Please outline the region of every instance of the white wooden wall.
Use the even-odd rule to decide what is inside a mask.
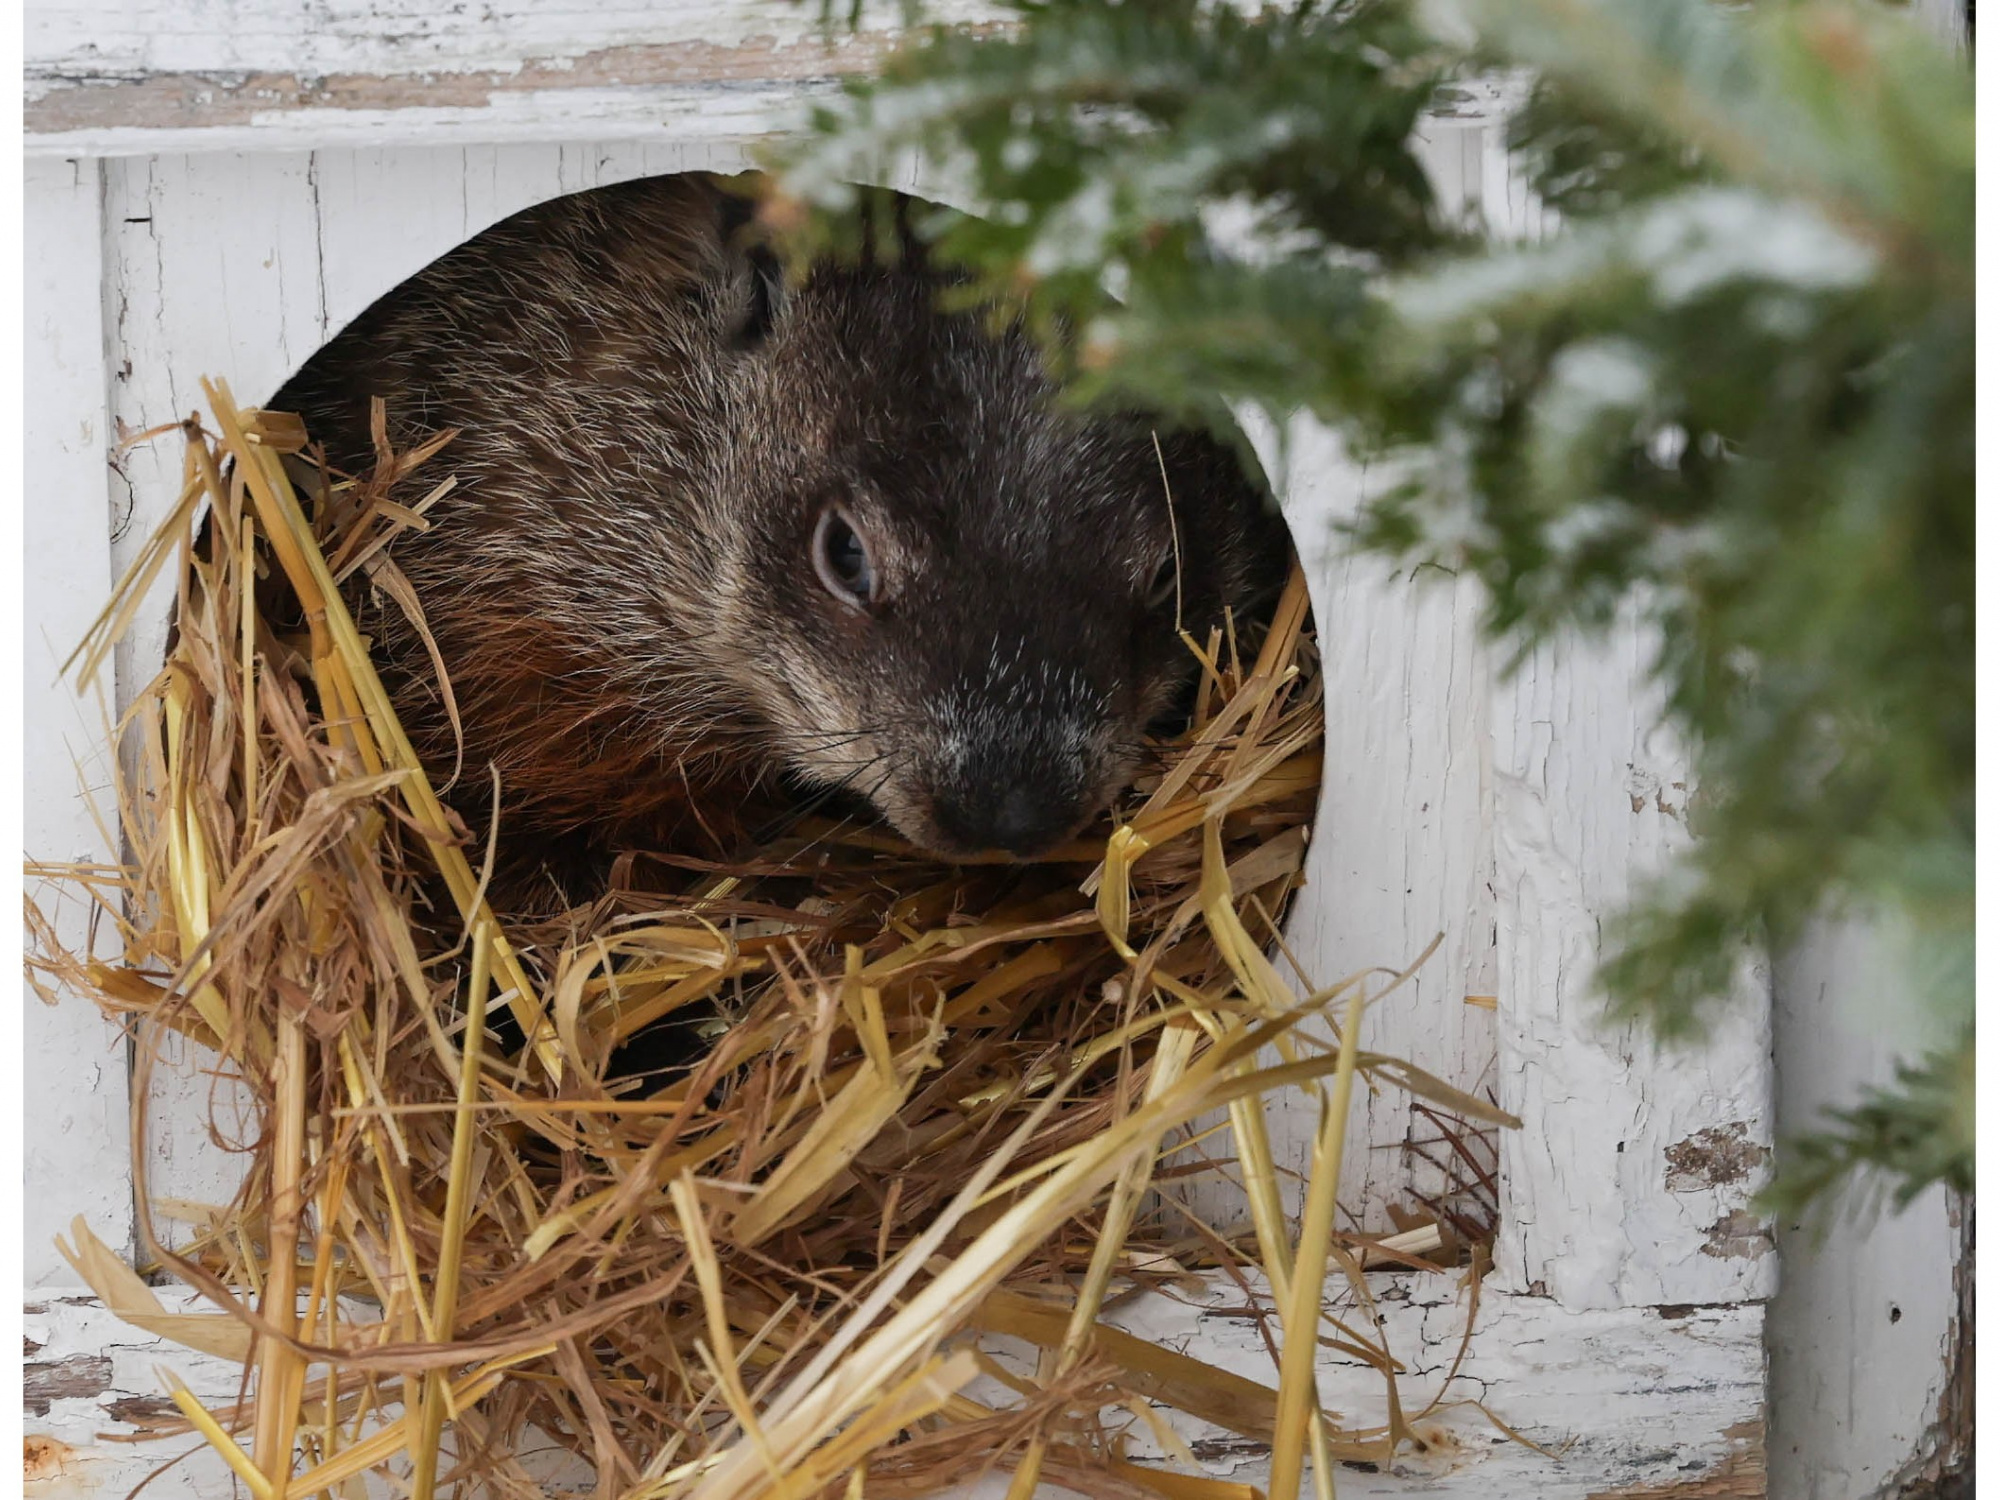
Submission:
[[[1761,1133],[1766,1079],[1755,1014],[1725,1059],[1686,1057],[1666,1071],[1635,1063],[1631,1037],[1597,1035],[1586,986],[1597,918],[1622,896],[1627,867],[1658,858],[1664,814],[1632,810],[1633,775],[1675,779],[1678,761],[1646,745],[1645,708],[1631,703],[1629,661],[1544,661],[1518,683],[1495,682],[1478,641],[1470,585],[1409,579],[1339,551],[1330,523],[1355,505],[1365,485],[1327,434],[1304,424],[1291,433],[1285,485],[1328,651],[1329,784],[1293,937],[1309,969],[1321,975],[1409,959],[1442,930],[1448,939],[1415,988],[1373,1019],[1370,1041],[1471,1087],[1490,1086],[1534,1121],[1507,1153],[1508,1230],[1498,1286],[1517,1295],[1490,1297],[1474,1368],[1511,1393],[1509,1412],[1555,1440],[1574,1432],[1569,1382],[1625,1383],[1593,1412],[1593,1425],[1617,1421],[1589,1462],[1539,1479],[1548,1494],[1582,1493],[1644,1465],[1739,1463],[1762,1401],[1759,1297],[1768,1289],[1768,1255],[1705,1256],[1701,1231],[1749,1188],[1669,1186],[1661,1153],[1721,1109]],[[208,152],[108,159],[76,169],[101,178],[102,281],[112,423],[136,431],[192,410],[198,373],[225,371],[245,400],[263,397],[373,297],[478,228],[532,201],[619,177],[740,161],[731,145],[569,144],[258,153]],[[197,1060],[161,1076],[152,1102],[148,1160],[154,1194],[218,1202],[233,1182],[233,1161],[208,1142],[211,1119],[231,1135],[227,1101]],[[120,567],[174,494],[179,456],[172,444],[127,455],[113,484],[111,564]],[[1357,1164],[1368,1221],[1399,1191],[1407,1111],[1399,1096],[1370,1099]],[[1491,169],[1490,137],[1478,123],[1442,128],[1436,153],[1455,190],[1477,190]],[[1449,1339],[1450,1283],[1415,1279],[1401,1314],[1409,1338]],[[163,608],[120,662],[126,692],[144,680],[162,645]],[[1649,1395],[1662,1364],[1687,1364],[1699,1349],[1700,1400]],[[1330,1366],[1328,1384],[1359,1410],[1379,1399],[1364,1371]],[[1282,1114],[1273,1124],[1279,1150],[1302,1166],[1311,1120]],[[1229,1344],[1226,1320],[1210,1320],[1204,1344],[1254,1368],[1258,1350]],[[1485,1460],[1482,1485],[1533,1458],[1508,1447]],[[1659,1303],[1708,1306],[1700,1318],[1661,1319]],[[1540,1352],[1530,1372],[1511,1346],[1525,1336]],[[1499,1014],[1466,1004],[1466,996],[1498,993]]]
[[[1368,1042],[1498,1098],[1527,1122],[1504,1142],[1505,1218],[1499,1265],[1468,1371],[1502,1414],[1554,1442],[1576,1439],[1560,1464],[1489,1440],[1469,1418],[1455,1476],[1429,1476],[1426,1494],[1570,1496],[1661,1493],[1682,1480],[1744,1495],[1762,1471],[1763,1309],[1776,1264],[1732,1152],[1703,1146],[1770,1139],[1768,982],[1755,972],[1709,1048],[1660,1057],[1636,1030],[1601,1027],[1589,985],[1601,920],[1685,838],[1686,755],[1656,728],[1657,703],[1639,688],[1640,637],[1541,652],[1514,680],[1497,680],[1475,632],[1477,594],[1465,580],[1406,577],[1335,548],[1330,527],[1366,490],[1329,433],[1301,423],[1291,430],[1283,492],[1312,584],[1329,669],[1327,786],[1292,939],[1315,974],[1407,960],[1441,931],[1446,939],[1415,986],[1371,1018]],[[308,30],[279,0],[189,0],[161,10],[68,0],[30,15],[31,280],[37,356],[51,376],[32,385],[31,487],[50,496],[28,537],[30,568],[50,580],[30,608],[64,650],[168,498],[179,469],[173,445],[100,468],[110,435],[185,415],[199,375],[225,374],[245,401],[264,397],[368,301],[450,246],[526,203],[618,178],[698,167],[735,168],[810,87],[880,49],[873,35],[826,53],[806,35],[807,6],[663,3],[567,9],[500,0],[471,13],[418,0],[320,0]],[[126,1231],[118,1051],[88,1012],[54,1011],[32,1043],[53,1100],[97,1063],[95,1111],[61,1138],[39,1129],[31,1156],[31,1245],[80,1210],[110,1239]],[[64,1301],[45,1257],[31,1326],[46,1364],[118,1352],[100,1394],[55,1402],[38,1429],[75,1446],[71,1479],[126,1485],[133,1460],[94,1441],[115,1398],[154,1394],[143,1340],[112,1336],[89,1305]],[[149,1142],[156,1191],[199,1199],[226,1194],[229,1164],[205,1140],[210,1088],[196,1061],[160,1085]],[[1442,188],[1517,235],[1537,226],[1478,112],[1434,125],[1427,148]],[[46,737],[79,710],[31,669],[30,808],[40,808],[52,849],[91,849],[68,752]],[[1350,1175],[1371,1227],[1400,1190],[1410,1121],[1401,1099],[1370,1098]],[[1391,1328],[1420,1369],[1456,1336],[1448,1281],[1384,1277]],[[1136,1325],[1268,1377],[1235,1322],[1169,1306],[1135,1309]],[[1372,1378],[1330,1359],[1323,1372],[1328,1403],[1364,1417],[1379,1400]],[[118,661],[121,694],[145,679],[163,641],[163,610]],[[214,1494],[196,1459],[150,1493]],[[1343,1474],[1344,1494],[1409,1493],[1398,1477]],[[1302,1163],[1310,1121],[1278,1121],[1278,1143]]]

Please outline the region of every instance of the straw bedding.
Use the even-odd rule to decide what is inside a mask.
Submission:
[[[524,1454],[553,1440],[588,1464],[601,1497],[917,1495],[993,1466],[1095,1495],[1240,1496],[1247,1487],[1126,1462],[1118,1430],[1142,1419],[1171,1453],[1180,1413],[1271,1444],[1276,1483],[1308,1456],[1380,1459],[1412,1437],[1409,1424],[1344,1433],[1315,1403],[1311,1337],[1288,1338],[1275,1388],[1113,1331],[1096,1320],[1107,1299],[1220,1265],[1262,1290],[1284,1329],[1318,1329],[1328,1265],[1361,1275],[1332,1218],[1346,1102],[1353,1085],[1412,1088],[1457,1120],[1495,1122],[1491,1108],[1357,1042],[1362,1009],[1396,978],[1358,975],[1299,1000],[1267,953],[1299,874],[1320,775],[1321,707],[1302,583],[1295,577],[1268,627],[1206,642],[1198,713],[1102,834],[1041,861],[946,866],[857,824],[806,818],[736,869],[634,866],[595,907],[527,923],[491,911],[459,828],[411,754],[343,602],[343,589],[399,589],[388,542],[424,517],[385,500],[388,476],[428,464],[448,492],[448,453],[382,454],[373,477],[340,482],[311,468],[295,420],[237,408],[213,386],[213,431],[187,426],[186,490],[80,653],[92,674],[159,579],[178,576],[176,641],[125,728],[124,866],[37,872],[95,900],[124,942],[115,964],[65,949],[32,905],[38,983],[87,994],[132,1027],[143,1069],[169,1029],[216,1050],[248,1094],[259,1126],[239,1197],[163,1249],[139,1191],[143,1235],[162,1265],[216,1304],[213,1316],[171,1318],[80,1223],[71,1258],[111,1305],[184,1343],[245,1360],[251,1399],[211,1412],[178,1386],[174,1397],[256,1497],[359,1494],[370,1470],[417,1495],[541,1495]],[[1219,1110],[1228,1126],[1200,1143],[1244,1185],[1248,1230],[1202,1224],[1179,1208],[1155,1164]],[[1287,1227],[1259,1101],[1289,1087],[1319,1092],[1323,1123],[1296,1239]],[[663,1020],[698,1015],[712,1044],[690,1068],[631,1078],[632,1041]],[[999,1365],[970,1335],[1009,1334],[1043,1351],[1032,1376]],[[1324,1331],[1394,1376],[1390,1354],[1342,1323]]]

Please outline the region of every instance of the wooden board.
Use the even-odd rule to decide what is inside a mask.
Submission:
[[[604,6],[493,0],[476,7],[439,5],[430,0],[327,0],[313,7],[309,25],[288,0],[191,0],[175,6],[138,7],[121,0],[59,0],[33,7],[28,28],[25,114],[29,151],[121,154],[500,142],[756,140],[795,119],[801,99],[879,61],[897,39],[895,7],[877,6],[860,33],[822,33],[816,5],[767,0],[716,7],[699,0],[631,0]],[[977,17],[983,8],[961,0],[932,8],[946,18]]]
[[[32,356],[26,390],[27,471],[23,528],[23,661],[24,845],[33,857],[51,862],[101,862],[116,858],[115,807],[103,745],[114,704],[110,675],[81,696],[61,669],[105,601],[112,583],[100,275],[100,164],[53,160],[29,164],[26,187],[37,207],[26,236],[26,303]],[[31,1287],[74,1280],[51,1240],[77,1213],[87,1214],[113,1246],[130,1245],[128,1070],[124,1038],[85,1001],[49,1007],[29,991],[24,1000],[19,1101],[31,1128],[24,1143],[27,1193],[22,1227],[25,1283]],[[80,901],[66,898],[51,910],[67,943],[85,943],[90,914]]]
[[[1954,1274],[1962,1206],[1941,1188],[1932,1188],[1902,1210],[1842,1224],[1831,1235],[1813,1221],[1779,1221],[1775,1231],[1784,1273],[1768,1312],[1772,1391],[1773,1500],[1836,1500],[1883,1490],[1914,1457],[1927,1458],[1938,1448],[1959,1309]],[[1800,1134],[1822,1123],[1825,1111],[1846,1105],[1865,1087],[1890,1083],[1896,1061],[1949,1040],[1925,1033],[1924,1018],[1908,1012],[1904,1035],[1886,1034],[1880,996],[1895,980],[1900,961],[1894,941],[1858,921],[1824,924],[1775,966],[1774,1039],[1787,1067],[1777,1082],[1777,1119],[1784,1134]]]
[[[1536,652],[1513,679],[1496,685],[1493,709],[1496,852],[1503,1022],[1500,1047],[1501,1098],[1524,1124],[1501,1138],[1508,1203],[1495,1261],[1509,1285],[1541,1288],[1573,1308],[1741,1301],[1769,1296],[1776,1270],[1768,1227],[1749,1205],[1765,1174],[1771,1128],[1768,970],[1746,957],[1738,995],[1714,1017],[1702,1046],[1664,1050],[1639,1025],[1606,1026],[1592,978],[1605,924],[1688,837],[1684,821],[1691,780],[1686,753],[1659,725],[1659,697],[1639,684],[1649,650],[1640,631],[1627,626],[1607,645],[1569,643]]]

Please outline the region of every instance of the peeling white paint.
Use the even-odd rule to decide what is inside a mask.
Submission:
[[[282,0],[179,0],[171,6],[146,5],[139,0],[44,0],[27,13],[25,52],[29,74],[53,80],[125,79],[169,73],[297,73],[303,76],[487,72],[504,75],[535,61],[556,63],[622,48],[763,41],[778,46],[811,38],[817,30],[818,8],[777,0],[735,0],[722,8],[697,0],[614,0],[610,3],[491,0],[477,6],[439,4],[436,0],[316,0],[309,10]]]
[[[796,121],[801,89],[784,82],[764,87],[654,87],[625,90],[565,90],[501,95],[480,107],[269,111],[256,113],[244,123],[224,126],[96,127],[35,133],[26,138],[29,155],[89,155],[115,158],[154,153],[202,154],[333,148],[364,149],[449,143],[473,147],[597,142],[607,138],[672,147],[691,129],[743,149]]]
[[[1761,1463],[1761,1438],[1753,1427],[1762,1389],[1761,1314],[1756,1307],[1568,1312],[1545,1299],[1488,1293],[1459,1377],[1445,1392],[1449,1402],[1479,1402],[1546,1453],[1511,1441],[1471,1404],[1451,1405],[1419,1424],[1432,1451],[1407,1453],[1382,1473],[1342,1465],[1336,1481],[1347,1500],[1416,1495],[1584,1500],[1603,1491],[1687,1481],[1730,1464]],[[162,1371],[171,1370],[213,1409],[237,1400],[241,1369],[164,1342],[120,1322],[85,1292],[51,1290],[27,1306],[25,1325],[35,1363],[108,1357],[110,1372],[96,1395],[59,1400],[26,1421],[28,1437],[52,1439],[68,1448],[62,1475],[26,1486],[28,1500],[122,1492],[170,1459],[179,1459],[145,1493],[167,1500],[208,1500],[229,1490],[227,1469],[197,1441],[186,1436],[130,1441],[168,1413]],[[1465,1308],[1455,1277],[1401,1273],[1370,1276],[1382,1317],[1378,1330],[1407,1369],[1400,1386],[1405,1413],[1415,1415],[1441,1390],[1463,1333]],[[1191,1294],[1148,1296],[1123,1308],[1110,1319],[1120,1327],[1270,1386],[1277,1378],[1267,1348],[1249,1320],[1230,1314],[1244,1306],[1241,1290],[1218,1276]],[[1269,1459],[1257,1444],[1162,1407],[1158,1410],[1213,1476],[1263,1486]],[[1387,1413],[1380,1375],[1329,1350],[1318,1366],[1322,1403],[1349,1424],[1379,1423]],[[1141,1462],[1164,1456],[1146,1428],[1133,1422],[1130,1453]],[[163,1292],[169,1311],[202,1310],[185,1292]],[[589,1491],[552,1483],[551,1497]],[[1012,1346],[994,1341],[1004,1359]]]
[[[326,0],[307,15],[280,0],[200,0],[154,8],[122,0],[58,0],[30,11],[25,72],[27,147],[31,153],[135,154],[437,144],[540,143],[613,139],[671,144],[692,138],[749,142],[796,123],[802,100],[880,58],[898,39],[899,10],[877,6],[862,31],[821,30],[817,7],[780,0],[737,0],[722,8],[693,0],[658,0],[605,7],[498,0],[475,8],[423,0]],[[930,9],[939,19],[990,19],[994,9],[975,0],[946,0]]]
[[[180,1348],[122,1322],[84,1289],[51,1285],[26,1304],[24,1326],[31,1362],[55,1364],[80,1357],[107,1356],[112,1366],[104,1390],[93,1396],[55,1400],[45,1414],[27,1413],[24,1432],[32,1455],[37,1438],[63,1445],[61,1460],[46,1477],[36,1478],[33,1463],[24,1493],[28,1500],[123,1494],[152,1472],[176,1459],[144,1492],[152,1500],[212,1500],[231,1491],[235,1481],[224,1462],[196,1435],[132,1442],[155,1422],[176,1418],[161,1371],[172,1370],[212,1407],[234,1404],[242,1376],[240,1366]],[[163,1292],[170,1310],[198,1310],[190,1293]]]
[[[1435,1443],[1431,1454],[1408,1454],[1381,1474],[1342,1466],[1336,1477],[1342,1497],[1433,1495],[1580,1500],[1605,1490],[1680,1482],[1761,1451],[1761,1437],[1739,1429],[1758,1420],[1763,1389],[1762,1310],[1754,1305],[1693,1309],[1626,1308],[1584,1312],[1566,1310],[1548,1299],[1487,1291],[1457,1383],[1444,1385],[1465,1328],[1466,1304],[1453,1276],[1396,1272],[1368,1277],[1380,1316],[1377,1331],[1408,1371],[1399,1381],[1399,1403],[1412,1416],[1442,1391],[1447,1402],[1481,1402],[1525,1438],[1560,1455],[1554,1459],[1508,1439],[1471,1404],[1442,1410],[1420,1428]],[[1145,1298],[1111,1319],[1121,1326],[1271,1385],[1276,1377],[1266,1347],[1249,1320],[1215,1313],[1242,1306],[1242,1294],[1224,1282],[1188,1300]],[[1318,1363],[1321,1401],[1350,1425],[1381,1424],[1387,1416],[1385,1384],[1374,1370],[1327,1350]],[[1267,1462],[1255,1452],[1240,1451],[1206,1465],[1216,1475],[1263,1485]],[[1172,1422],[1186,1440],[1242,1450],[1243,1441],[1175,1415]],[[1159,1457],[1150,1439],[1133,1432],[1135,1456]],[[1365,1317],[1348,1296],[1342,1316]]]
[[[1604,925],[1689,837],[1680,816],[1692,780],[1686,753],[1659,724],[1660,696],[1641,684],[1649,649],[1640,631],[1627,625],[1606,645],[1566,642],[1534,653],[1513,679],[1496,687],[1493,709],[1501,991],[1505,1012],[1500,1051],[1502,1095],[1524,1124],[1501,1138],[1509,1205],[1495,1261],[1507,1286],[1540,1286],[1569,1308],[1748,1301],[1770,1295],[1776,1262],[1763,1240],[1712,1255],[1714,1228],[1745,1212],[1759,1180],[1752,1175],[1703,1188],[1669,1186],[1669,1151],[1706,1128],[1739,1124],[1758,1147],[1770,1141],[1768,973],[1747,958],[1739,992],[1717,1012],[1700,1047],[1661,1048],[1637,1024],[1607,1025],[1593,981]]]

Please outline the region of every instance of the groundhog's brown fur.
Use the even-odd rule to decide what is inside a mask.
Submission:
[[[339,468],[367,468],[369,397],[384,396],[398,448],[446,427],[460,434],[416,482],[457,474],[428,531],[398,540],[393,557],[415,586],[462,712],[464,771],[456,796],[470,826],[485,827],[489,764],[500,771],[503,871],[529,869],[558,846],[596,858],[628,846],[726,853],[778,783],[851,789],[914,841],[945,853],[997,846],[1028,852],[1068,835],[1130,779],[1144,730],[1190,677],[1193,663],[1175,634],[1175,610],[1195,636],[1276,584],[1285,554],[1282,527],[1227,453],[1203,436],[1161,433],[1166,482],[1147,423],[1085,419],[1059,408],[1029,342],[936,307],[939,279],[916,260],[816,268],[791,284],[749,240],[740,185],[692,175],[629,183],[544,203],[480,234],[380,300],[307,364],[270,404],[299,413]],[[425,648],[399,608],[376,600],[365,613],[400,713],[428,764],[447,771],[455,749]]]

